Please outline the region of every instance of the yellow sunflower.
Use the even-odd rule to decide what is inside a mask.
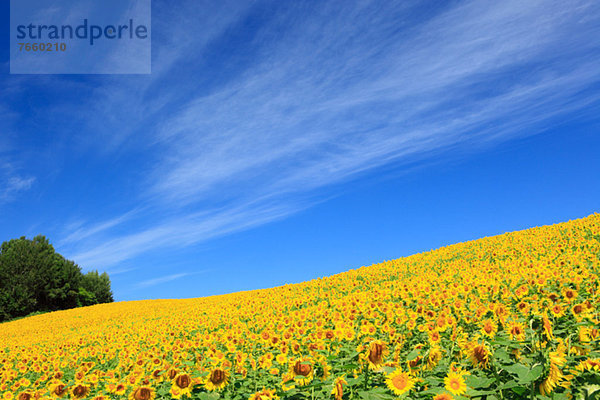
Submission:
[[[475,343],[470,346],[468,355],[473,365],[480,368],[484,369],[488,367],[490,353],[485,344],[481,343]]]
[[[218,368],[213,369],[205,383],[205,387],[210,391],[217,390],[221,390],[227,385],[229,377],[229,373],[225,370],[221,368],[217,367]]]
[[[171,395],[175,398],[180,398],[185,395],[190,397],[193,386],[193,381],[190,375],[185,373],[181,373],[176,375],[172,382]]]
[[[523,325],[521,323],[517,322],[511,322],[508,327],[508,331],[509,335],[512,340],[522,341],[525,340],[525,329]]]
[[[141,386],[136,388],[132,390],[128,397],[128,400],[154,400],[155,398],[155,391],[150,387],[145,386]]]
[[[484,320],[482,324],[481,331],[483,335],[490,337],[494,337],[498,329],[498,327],[497,323],[493,320],[489,318],[485,320]]]
[[[90,388],[89,387],[81,383],[76,385],[71,389],[71,394],[73,399],[81,399],[87,397],[90,392]]]
[[[377,340],[370,343],[366,355],[366,360],[367,358],[369,368],[375,370],[379,369],[383,364],[388,353],[388,348],[386,344],[379,340]]]
[[[293,375],[294,381],[301,386],[305,386],[311,382],[314,376],[314,370],[311,358],[306,357],[297,360],[290,364],[290,371]]]
[[[108,391],[113,394],[120,396],[122,396],[125,392],[127,388],[125,384],[121,383],[112,383],[107,386]]]
[[[63,382],[59,381],[56,382],[50,385],[49,389],[52,396],[56,398],[61,398],[65,396],[68,392],[68,388],[67,387]]]
[[[413,377],[407,372],[401,371],[403,369],[399,368],[387,376],[386,383],[388,387],[393,393],[397,395],[401,395],[408,392],[414,387],[415,381]]]
[[[34,398],[34,392],[30,390],[26,390],[18,394],[16,398],[18,400],[33,400]]]
[[[338,377],[335,379],[331,393],[335,398],[335,400],[342,400],[344,392],[344,385],[347,385],[347,381],[346,381],[344,376],[340,377]]]
[[[464,378],[462,374],[452,371],[451,370],[444,379],[445,389],[451,393],[455,395],[461,395],[465,393],[467,388]]]
[[[543,331],[547,339],[551,340],[554,338],[552,325],[549,319],[548,318],[547,314],[544,314],[543,317],[542,323],[543,327]]]
[[[263,388],[262,390],[253,394],[249,397],[249,400],[272,400],[280,398],[276,395],[276,391],[273,389],[267,389]]]

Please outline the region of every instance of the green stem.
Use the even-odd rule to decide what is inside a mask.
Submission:
[[[535,384],[533,381],[531,384],[530,397],[531,400],[535,399]]]

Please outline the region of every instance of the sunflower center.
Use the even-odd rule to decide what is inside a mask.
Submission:
[[[299,361],[294,365],[293,370],[296,375],[304,376],[308,376],[311,373],[312,369],[311,365],[307,364],[304,364]]]
[[[134,399],[137,400],[149,400],[151,397],[151,393],[150,389],[146,388],[141,388],[137,389],[134,395]]]
[[[369,361],[374,364],[380,364],[383,360],[383,352],[384,348],[382,344],[378,343],[374,343],[370,346],[369,353]]]
[[[53,392],[54,394],[58,396],[62,396],[66,391],[67,390],[64,384],[60,384],[56,386]]]
[[[482,362],[486,361],[487,357],[487,352],[485,348],[483,346],[479,345],[474,348],[473,353],[474,357],[476,358],[478,362]]]
[[[217,385],[225,381],[226,376],[224,371],[220,369],[215,369],[211,374],[210,380],[213,384]]]
[[[86,388],[82,385],[77,385],[73,390],[73,395],[76,397],[84,397],[86,393]]]
[[[191,383],[191,379],[189,375],[185,374],[186,375],[181,375],[177,377],[176,382],[177,386],[183,389],[187,388]]]
[[[396,376],[391,380],[394,387],[401,390],[406,388],[408,383],[408,380],[405,374],[400,374]]]

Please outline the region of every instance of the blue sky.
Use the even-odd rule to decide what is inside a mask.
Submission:
[[[581,217],[600,211],[600,3],[593,1],[310,2],[242,1],[180,1],[175,9],[169,1],[152,1],[152,75],[9,75],[8,39],[0,52],[0,240],[45,234],[59,252],[88,270],[108,271],[117,300],[196,297],[302,281],[470,239]],[[2,34],[9,38],[9,2],[1,2]]]

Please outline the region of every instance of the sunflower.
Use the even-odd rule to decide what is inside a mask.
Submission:
[[[454,400],[454,399],[451,395],[447,393],[442,393],[444,394],[439,394],[433,397],[433,400]]]
[[[484,320],[482,324],[481,330],[482,334],[491,338],[493,338],[498,330],[498,326],[496,322],[489,318],[485,320]]]
[[[206,389],[210,391],[217,390],[221,390],[227,385],[229,377],[229,373],[225,370],[221,368],[217,367],[218,368],[213,369],[205,383]]]
[[[347,385],[347,381],[346,381],[344,376],[340,377],[338,377],[335,379],[331,393],[335,398],[335,400],[342,400],[344,392],[344,385]]]
[[[581,322],[583,318],[585,315],[585,310],[586,312],[584,305],[580,304],[576,304],[571,308],[571,312],[572,314],[578,322]]]
[[[155,398],[155,391],[150,387],[144,386],[143,386],[135,388],[130,394],[129,393],[128,400],[154,400]]]
[[[467,388],[463,375],[457,372],[451,371],[444,379],[445,389],[451,393],[455,395],[461,395],[465,393]]]
[[[545,395],[549,395],[553,391],[563,378],[564,376],[558,367],[554,365],[551,365],[548,374],[544,380],[539,384],[539,388],[540,394]]]
[[[90,391],[89,387],[85,385],[80,383],[73,387],[71,391],[72,397],[74,399],[81,399],[87,397]]]
[[[565,348],[564,344],[560,344],[557,349],[549,354],[550,364],[549,373],[539,386],[539,390],[542,395],[547,395],[551,393],[560,383],[565,377],[559,368],[566,363],[565,354]]]
[[[275,359],[277,363],[282,365],[287,363],[287,357],[285,354],[281,353],[275,357]]]
[[[263,388],[262,390],[253,394],[249,397],[249,400],[271,400],[280,398],[276,395],[276,391],[273,389],[267,389]]]
[[[112,383],[107,386],[108,392],[120,396],[122,396],[125,392],[127,388],[124,383]]]
[[[367,359],[369,368],[375,370],[379,369],[383,364],[386,357],[388,353],[388,349],[386,344],[379,340],[377,340],[370,343],[367,351],[366,358]]]
[[[49,390],[52,396],[56,398],[61,398],[65,396],[68,392],[68,388],[67,387],[64,383],[60,381],[57,381],[50,385]]]
[[[430,348],[429,353],[427,359],[427,368],[431,370],[431,369],[436,368],[435,367],[443,357],[443,353],[442,352],[438,346],[435,346]]]
[[[543,325],[543,331],[547,338],[547,339],[552,340],[554,337],[553,332],[552,325],[546,314],[544,314],[543,317],[543,322],[542,327]]]
[[[475,343],[470,346],[468,355],[473,365],[480,368],[484,369],[488,367],[490,353],[485,344],[479,343]]]
[[[555,318],[559,318],[563,316],[565,313],[565,309],[559,304],[554,304],[550,309],[551,312]]]
[[[403,369],[399,368],[387,376],[386,381],[387,386],[393,393],[397,395],[401,395],[408,392],[414,387],[415,381],[413,377],[407,372],[401,371]]]
[[[600,372],[600,359],[592,359],[588,358],[587,360],[582,361],[577,365],[576,370],[581,372],[586,371],[593,371]]]
[[[517,304],[517,308],[522,314],[527,315],[531,309],[531,308],[530,304],[523,300]]]
[[[571,303],[577,299],[578,294],[576,290],[569,288],[565,289],[564,289],[562,293],[565,299],[570,303]]]
[[[18,400],[33,400],[34,398],[34,392],[30,390],[26,390],[18,394],[16,398]]]
[[[441,338],[440,334],[438,330],[434,330],[430,332],[429,333],[429,339],[431,344],[434,345],[438,344],[439,343]]]
[[[297,360],[290,364],[290,371],[293,376],[294,381],[301,386],[304,386],[308,384],[312,381],[314,374],[314,369],[310,358],[306,357]]]
[[[184,395],[188,396],[191,395],[191,391],[193,388],[193,381],[190,375],[185,373],[181,373],[176,375],[172,382],[171,393],[174,398],[179,398]]]
[[[509,335],[512,340],[523,341],[525,340],[525,329],[521,323],[517,322],[511,322],[508,327],[508,331]]]

